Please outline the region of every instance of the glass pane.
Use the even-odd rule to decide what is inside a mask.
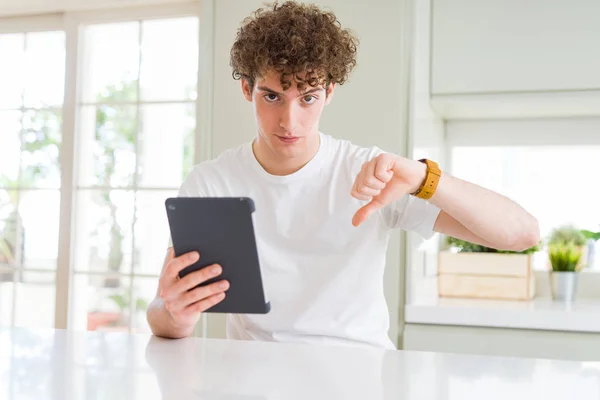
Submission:
[[[177,196],[177,190],[171,191],[138,191],[136,197],[136,219],[134,231],[135,233],[135,248],[134,269],[136,274],[154,274],[159,275],[161,271],[163,262],[169,242],[170,233],[165,208],[165,198]]]
[[[24,233],[23,219],[18,209],[18,205],[21,194],[19,191],[11,190],[13,191],[0,190],[0,267],[16,267],[22,265],[24,260],[24,249],[23,245],[25,240]]]
[[[600,186],[591,184],[589,174],[584,174],[580,171],[593,171],[597,169],[597,162],[600,158],[600,146],[540,146],[538,147],[459,147],[453,149],[453,174],[457,176],[501,193],[517,202],[538,218],[542,237],[546,238],[554,228],[564,224],[575,224],[578,228],[600,231]],[[578,196],[573,194],[579,188],[586,188],[585,196]],[[546,268],[545,258],[540,256],[539,268]],[[600,268],[600,257],[596,257],[593,268]],[[557,185],[562,185],[559,191]]]
[[[87,190],[79,190],[77,198],[75,224],[75,270],[80,271],[107,272],[116,272],[128,274],[131,270],[132,256],[132,231],[134,211],[134,192],[118,190],[107,191]]]
[[[158,276],[155,278],[144,278],[136,277],[133,281],[133,295],[135,307],[135,312],[132,324],[132,332],[137,333],[151,333],[151,331],[146,318],[146,311],[149,303],[155,298],[158,282]]]
[[[55,273],[37,273],[18,271],[15,275],[16,305],[15,312],[15,325],[17,326],[54,328],[55,303]]]
[[[59,190],[51,191],[47,190],[33,191],[8,191],[0,190],[0,266],[40,268],[55,270],[57,261],[59,222],[60,194]]]
[[[23,264],[25,268],[30,268],[56,270],[57,266],[59,231],[60,199],[60,190],[33,190],[31,191],[23,191],[20,196],[18,213],[22,221],[23,243],[22,243],[24,255],[23,260]]]
[[[23,124],[22,143],[21,172],[20,183],[22,187],[31,187],[60,188],[60,181],[59,152],[61,140],[61,111],[43,110],[29,110],[24,115]]]
[[[25,47],[24,34],[4,34],[0,36],[0,53],[2,56],[2,62],[0,62],[0,109],[16,109],[22,106],[22,102],[23,88],[25,80]]]
[[[25,82],[24,97],[24,103],[26,107],[36,107],[61,106],[63,102],[65,71],[65,33],[61,31],[53,31],[51,32],[26,33],[25,73],[27,77]]]
[[[80,146],[79,159],[80,185],[87,187],[96,185],[104,188],[113,187],[132,187],[136,161],[135,150],[135,145],[137,113],[135,106],[85,106],[81,108],[80,121],[81,132],[79,136]]]
[[[161,105],[145,105],[140,108],[140,123],[138,165],[138,187],[178,188],[193,166],[194,160],[195,105],[191,104],[163,104]],[[168,160],[168,162],[157,162],[157,160]]]
[[[20,136],[22,113],[19,111],[0,111],[0,136],[1,140],[0,151],[0,187],[18,187],[18,180],[20,159],[19,155],[21,150],[21,140]],[[3,95],[0,89],[0,97]]]
[[[130,286],[130,277],[124,277],[96,275],[76,274],[74,280],[72,301],[70,307],[74,329],[79,329],[110,331],[127,331],[128,329],[130,311],[128,306],[123,299],[129,296]]]
[[[14,283],[14,274],[12,271],[0,270],[0,326],[12,326],[13,313]],[[1,264],[0,268],[2,268]]]
[[[189,18],[167,19],[146,21],[142,23],[142,61],[140,75],[141,100],[183,100],[196,98],[196,88],[198,64],[198,19],[194,17]]]
[[[83,89],[82,98],[84,102],[113,101],[135,101],[137,97],[137,85],[139,66],[139,21],[132,22],[92,25],[85,28],[83,38],[85,52],[83,56],[83,77],[82,81]]]

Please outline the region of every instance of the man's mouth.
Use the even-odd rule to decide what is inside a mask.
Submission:
[[[288,143],[289,144],[297,142],[300,138],[295,136],[282,136],[276,135],[279,140],[284,143]]]

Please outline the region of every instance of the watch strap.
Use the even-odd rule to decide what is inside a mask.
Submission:
[[[425,163],[427,167],[427,172],[426,177],[420,187],[413,195],[416,197],[427,200],[431,198],[437,189],[441,175],[441,170],[436,162],[428,159],[421,159],[418,161]]]

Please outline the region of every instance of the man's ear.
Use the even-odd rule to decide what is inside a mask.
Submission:
[[[242,78],[241,81],[241,85],[243,94],[247,101],[252,102],[252,88],[251,88],[249,83],[246,79]]]
[[[334,89],[335,87],[335,83],[330,83],[326,90],[326,96],[325,105],[327,105],[330,103],[333,96]]]

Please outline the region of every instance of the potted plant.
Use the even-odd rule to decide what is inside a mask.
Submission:
[[[499,250],[451,237],[447,237],[446,242],[446,250],[439,253],[438,264],[438,296],[443,297],[458,297],[494,299],[528,300],[534,296],[535,288],[535,281],[533,271],[533,254],[539,250],[539,244],[523,251],[513,251]]]
[[[585,265],[583,261],[584,249],[586,242],[586,237],[582,232],[571,225],[564,225],[553,230],[548,239],[548,251],[550,266],[550,280],[552,297],[556,300],[569,302],[574,300],[576,294],[579,272]]]

